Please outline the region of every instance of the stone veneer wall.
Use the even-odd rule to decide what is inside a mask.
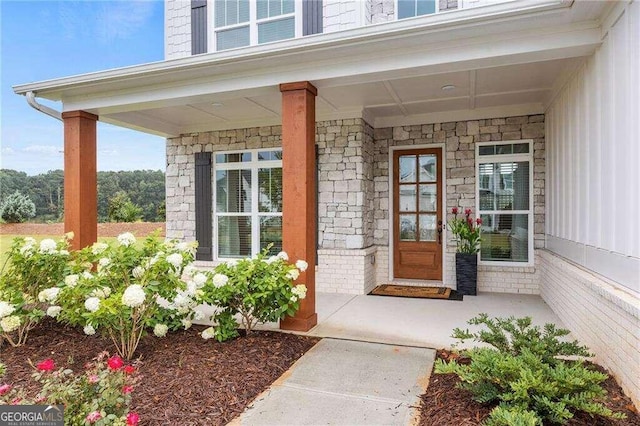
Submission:
[[[395,11],[396,0],[367,0],[365,3],[365,25],[394,21],[396,16]],[[458,9],[458,0],[439,0],[438,5],[438,11],[440,12]]]
[[[374,209],[375,219],[374,243],[379,246],[388,246],[389,234],[389,148],[401,146],[444,144],[446,156],[446,209],[449,213],[452,207],[471,208],[475,211],[475,142],[510,140],[533,139],[534,159],[534,248],[544,248],[544,182],[545,176],[544,129],[544,115],[532,115],[489,119],[382,128],[374,129],[374,175],[375,197]],[[536,267],[503,267],[483,265],[479,267],[478,287],[480,291],[523,293],[535,294],[539,293]],[[445,259],[444,285],[455,287],[455,243],[449,235]],[[448,213],[447,221],[454,217]],[[382,278],[385,274],[381,272],[377,275]],[[378,260],[384,254],[379,251]]]
[[[634,401],[636,407],[640,407],[640,336],[640,300],[638,294],[624,289],[589,271],[546,250],[539,250],[537,266],[540,271],[540,289],[541,296],[577,338],[595,353],[597,361],[611,371],[626,392]]]
[[[360,118],[318,122],[315,127],[319,158],[318,231],[319,254],[317,274],[317,289],[321,291],[364,293],[374,285],[389,282],[389,164],[389,146],[445,144],[447,175],[447,211],[455,206],[475,208],[475,142],[525,139],[534,138],[534,199],[536,248],[543,247],[544,240],[544,115],[527,116],[375,129]],[[195,239],[194,153],[280,147],[281,143],[281,126],[264,127],[200,133],[167,139],[167,237],[189,240]],[[484,291],[538,293],[536,268],[481,266],[479,278],[479,290]],[[450,240],[447,247],[444,285],[455,286],[454,258],[455,244]]]

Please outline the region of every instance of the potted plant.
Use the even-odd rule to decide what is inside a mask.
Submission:
[[[454,218],[448,222],[449,229],[453,233],[456,243],[456,277],[457,291],[463,295],[476,295],[477,291],[477,253],[479,252],[481,239],[481,228],[482,220],[478,218],[474,220],[471,216],[472,212],[471,209],[465,209],[464,213],[464,217],[458,217],[458,208],[453,208],[452,211]]]

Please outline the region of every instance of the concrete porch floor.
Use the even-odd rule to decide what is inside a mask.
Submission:
[[[305,334],[313,336],[430,348],[449,347],[457,341],[450,337],[454,327],[474,329],[466,324],[467,320],[484,311],[491,317],[532,316],[534,324],[543,325],[549,321],[560,327],[565,328],[561,321],[541,297],[533,295],[482,293],[476,296],[465,296],[463,301],[423,299],[330,293],[317,293],[316,298],[318,318],[318,325]],[[276,322],[258,327],[262,329],[278,329]]]

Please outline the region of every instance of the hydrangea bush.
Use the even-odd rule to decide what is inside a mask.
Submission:
[[[70,325],[81,326],[86,334],[91,335],[99,332],[112,340],[119,354],[126,359],[131,359],[146,328],[153,329],[156,336],[163,337],[167,331],[190,325],[193,314],[197,285],[192,278],[193,269],[190,265],[194,259],[195,245],[171,241],[161,242],[153,236],[146,239],[142,245],[137,245],[135,237],[129,233],[119,235],[115,244],[98,243],[79,251],[71,269],[72,274],[67,275],[60,286],[60,293],[57,298],[61,309],[55,314],[59,320]]]
[[[38,243],[32,237],[14,239],[0,278],[0,343],[4,338],[13,346],[23,345],[26,341],[30,330],[34,328],[47,312],[54,317],[58,309],[46,307],[55,303],[59,290],[56,286],[62,280],[68,265],[70,255],[68,250],[69,240],[73,238],[73,234],[68,234],[57,242],[51,239],[45,239]]]
[[[300,272],[307,269],[307,262],[299,259],[295,265],[289,263],[287,253],[281,252],[276,256],[269,256],[269,246],[264,251],[251,258],[228,261],[217,266],[213,273],[207,273],[208,278],[202,289],[199,301],[217,307],[210,319],[214,326],[203,331],[202,337],[206,339],[213,338],[223,341],[236,336],[237,323],[234,316],[238,315],[247,334],[250,334],[257,323],[276,321],[285,317],[294,315],[299,308],[300,302],[306,295],[306,287],[303,283],[293,287],[292,282],[299,277]]]
[[[57,368],[53,359],[47,359],[36,364],[33,378],[42,385],[41,390],[34,396],[30,396],[22,389],[17,389],[9,384],[0,384],[0,405],[22,405],[39,404],[64,405],[65,424],[78,425],[92,424],[97,425],[117,425],[136,426],[140,419],[138,414],[130,411],[131,395],[139,381],[135,365],[126,365],[120,356],[109,357],[108,353],[103,353],[87,365],[84,374],[75,374],[71,369]]]

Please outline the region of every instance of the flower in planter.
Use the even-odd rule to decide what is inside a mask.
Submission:
[[[118,370],[124,366],[124,362],[122,358],[118,355],[114,355],[107,360],[107,365],[110,370]]]
[[[472,217],[472,210],[468,208],[464,210],[464,217],[458,217],[458,208],[453,208],[452,213],[456,217],[448,222],[449,228],[454,236],[456,243],[456,253],[473,254],[477,254],[480,248],[481,236],[481,227],[482,221],[479,217],[475,221]]]

